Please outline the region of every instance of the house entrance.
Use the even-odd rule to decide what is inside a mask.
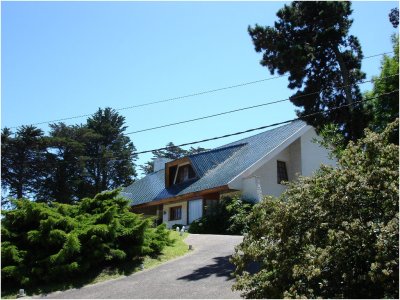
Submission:
[[[198,199],[196,200],[192,200],[188,201],[188,223],[190,224],[194,221],[202,217],[203,210],[202,199]]]

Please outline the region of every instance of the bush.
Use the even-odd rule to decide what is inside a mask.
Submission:
[[[308,178],[300,178],[298,182],[292,183],[287,191],[278,199],[267,198],[255,207],[249,217],[249,232],[236,250],[232,260],[236,267],[235,273],[237,281],[233,288],[243,291],[243,296],[250,298],[319,298],[398,298],[399,270],[398,183],[398,145],[389,144],[387,139],[391,131],[398,126],[398,122],[388,127],[381,135],[367,131],[366,137],[356,144],[350,143],[343,152],[339,164],[339,168],[322,167],[315,176]],[[249,271],[249,265],[256,263],[258,270]]]
[[[92,199],[87,197],[75,205],[54,203],[49,204],[32,202],[26,199],[14,200],[15,208],[8,211],[3,211],[2,228],[2,285],[8,289],[22,287],[26,288],[59,281],[67,281],[90,270],[105,266],[112,266],[117,263],[132,261],[135,258],[148,254],[152,255],[160,252],[169,242],[169,234],[164,225],[152,228],[152,220],[144,218],[129,211],[128,201],[118,196],[119,190],[100,193]]]
[[[246,229],[246,225],[245,223],[246,217],[251,210],[253,203],[241,199],[237,194],[236,196],[227,196],[223,198],[210,209],[206,211],[206,215],[195,221],[191,224],[188,231],[191,233],[210,234],[242,234]]]

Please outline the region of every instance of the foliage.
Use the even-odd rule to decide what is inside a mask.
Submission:
[[[170,236],[171,242],[161,251],[159,255],[155,258],[151,256],[146,256],[143,262],[144,268],[151,268],[156,266],[163,262],[167,261],[174,258],[184,255],[188,252],[188,245],[183,241],[188,235],[188,233],[184,233],[181,237],[181,234],[175,231],[171,231]]]
[[[373,88],[371,92],[366,94],[366,98],[376,98],[371,101],[371,109],[373,117],[370,126],[374,131],[380,132],[390,123],[399,117],[399,72],[399,35],[392,36],[392,40],[394,56],[390,57],[386,55],[383,58],[381,65],[381,72],[379,76],[374,78]],[[398,130],[397,135],[393,135],[392,142],[398,142]],[[386,93],[391,93],[387,95],[377,96]]]
[[[34,126],[21,126],[14,135],[10,129],[4,128],[1,135],[1,174],[2,190],[7,189],[10,196],[21,198],[35,192],[43,175],[45,148],[44,135],[42,130]]]
[[[138,157],[134,154],[136,150],[129,137],[124,134],[126,128],[124,125],[125,119],[111,108],[99,109],[85,124],[69,126],[63,123],[51,124],[49,136],[45,136],[41,130],[33,126],[19,128],[15,135],[6,127],[2,132],[2,183],[3,191],[16,198],[33,198],[38,201],[55,201],[63,203],[73,203],[85,197],[93,197],[101,191],[111,189],[130,184],[136,175],[134,160]]]
[[[232,196],[234,197],[226,196],[210,207],[206,209],[206,214],[201,218],[192,222],[188,231],[192,233],[221,234],[241,234],[246,231],[247,228],[245,220],[248,214],[252,210],[253,203],[242,200],[239,196]]]
[[[46,175],[41,182],[35,197],[38,201],[56,201],[60,203],[72,203],[88,196],[93,196],[90,192],[92,190],[87,182],[85,182],[85,162],[87,158],[85,151],[85,144],[90,138],[90,131],[86,126],[81,125],[68,126],[62,122],[57,124],[50,124],[51,131],[46,139],[46,145],[47,149],[46,158]]]
[[[159,150],[152,151],[153,157],[151,161],[149,161],[142,165],[140,167],[144,173],[145,174],[149,174],[153,172],[154,172],[154,160],[157,158],[166,158],[172,160],[173,160],[190,155],[195,154],[209,150],[201,147],[193,148],[195,147],[190,147],[188,151],[178,146],[175,146],[173,142],[169,142],[166,146],[167,149]]]
[[[93,139],[88,143],[86,143],[86,154],[93,159],[88,160],[86,166],[88,175],[87,178],[94,189],[94,194],[98,193],[107,189],[113,189],[124,185],[128,185],[133,182],[133,177],[137,175],[134,168],[134,160],[138,157],[134,153],[136,149],[130,139],[130,138],[123,134],[126,129],[124,117],[119,115],[115,110],[108,107],[103,110],[99,108],[97,112],[87,119],[87,127],[93,131],[95,135]]]
[[[243,296],[250,298],[379,298],[399,298],[399,274],[399,237],[398,216],[399,147],[388,142],[389,135],[398,125],[398,120],[379,134],[366,130],[366,137],[356,143],[350,142],[339,161],[339,168],[322,167],[315,176],[300,178],[298,182],[292,183],[289,188],[279,199],[267,198],[259,204],[255,206],[248,218],[249,230],[242,243],[237,248],[232,260],[236,267],[235,273],[237,281],[234,288],[243,291]],[[255,262],[259,268],[248,271],[250,265]]]
[[[169,242],[169,234],[164,225],[156,228],[151,228],[151,220],[129,212],[128,201],[118,196],[119,190],[100,193],[93,198],[85,198],[76,205],[62,204],[54,202],[49,205],[45,203],[38,203],[23,199],[15,200],[15,209],[2,212],[4,216],[2,220],[2,285],[11,288],[27,288],[43,284],[72,280],[75,276],[79,276],[96,268],[114,265],[123,262],[128,263],[140,256],[158,254]]]
[[[280,9],[277,13],[278,19],[273,26],[264,27],[257,24],[253,28],[249,27],[248,31],[253,41],[256,51],[264,53],[260,65],[267,67],[272,75],[276,71],[280,74],[289,73],[289,88],[298,90],[290,99],[293,104],[301,108],[297,113],[299,117],[314,114],[303,119],[319,130],[326,124],[332,123],[337,125],[346,140],[355,140],[362,136],[367,120],[362,103],[352,104],[363,99],[357,85],[366,75],[360,71],[363,56],[358,38],[348,33],[353,20],[349,18],[352,12],[350,1],[319,1],[315,2],[299,1],[294,1]],[[326,110],[343,105],[350,105],[347,107],[329,112]]]
[[[346,147],[346,142],[337,125],[332,123],[327,124],[320,130],[319,135],[322,139],[314,140],[318,143],[327,149],[329,149],[329,155],[331,159],[337,158],[341,158],[342,154]]]
[[[394,28],[397,28],[399,24],[399,10],[397,7],[392,9],[391,10],[389,14],[389,20],[392,24]]]

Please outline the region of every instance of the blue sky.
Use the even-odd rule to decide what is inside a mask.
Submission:
[[[100,107],[120,108],[271,77],[268,70],[259,64],[261,54],[255,52],[247,30],[248,24],[272,25],[277,11],[285,2],[2,2],[1,44],[2,48],[1,125],[9,127],[93,113]],[[119,113],[126,117],[127,132],[216,113],[288,97],[293,93],[287,86],[287,78],[282,78],[252,85],[140,108],[124,110]],[[138,151],[162,147],[171,140],[176,144],[198,140],[282,121],[295,117],[294,106],[288,102],[278,104],[163,129],[130,135]],[[388,13],[398,2],[353,2],[353,24],[351,32],[359,38],[365,56],[392,51],[390,36],[396,31],[388,21]],[[378,74],[381,57],[364,60],[362,68],[368,79]],[[212,148],[246,136],[245,135],[197,145]],[[152,154],[140,155],[137,163],[141,164],[150,158]],[[66,121],[67,124],[85,123],[85,118]],[[39,125],[44,131],[49,128],[45,125]],[[362,89],[369,89],[370,85],[365,84]]]

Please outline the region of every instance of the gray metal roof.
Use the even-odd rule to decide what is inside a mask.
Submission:
[[[172,186],[169,188],[165,188],[165,169],[152,173],[137,181],[122,190],[121,194],[131,200],[132,205],[137,205],[200,191],[226,185],[234,178],[240,174],[291,136],[307,124],[301,121],[295,121],[286,125],[278,127],[238,141],[207,151],[201,153],[188,156],[197,175],[195,179],[186,182],[182,184]]]

